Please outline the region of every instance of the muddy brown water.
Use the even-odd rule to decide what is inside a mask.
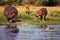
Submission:
[[[27,24],[29,25],[21,24],[19,25],[12,25],[14,26],[10,25],[0,25],[0,40],[60,40],[60,25],[31,25]],[[14,29],[18,29],[20,30],[16,33],[10,31]]]

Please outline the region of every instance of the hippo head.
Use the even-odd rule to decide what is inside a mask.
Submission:
[[[36,17],[41,16],[42,16],[43,12],[42,14],[42,11],[38,11],[36,15]]]
[[[36,14],[36,17],[40,16],[38,15],[40,14]]]

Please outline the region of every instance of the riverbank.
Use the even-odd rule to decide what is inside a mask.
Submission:
[[[46,20],[45,21],[41,21],[40,18],[41,17],[36,17],[36,14],[39,9],[44,8],[42,7],[36,7],[32,6],[34,7],[31,6],[30,8],[31,14],[26,14],[25,9],[25,7],[23,6],[15,6],[18,10],[18,15],[17,22],[15,23],[10,23],[8,22],[6,17],[4,16],[3,12],[5,7],[0,6],[0,24],[19,24],[23,23],[32,24],[40,25],[41,24],[60,24],[60,7],[45,7],[48,11],[48,13],[46,17]]]

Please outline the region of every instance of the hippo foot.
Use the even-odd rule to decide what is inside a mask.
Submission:
[[[15,22],[18,20],[15,18],[13,18],[12,21]]]
[[[12,23],[12,20],[8,21],[11,23]]]

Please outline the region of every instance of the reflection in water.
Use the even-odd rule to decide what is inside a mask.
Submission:
[[[43,28],[47,31],[52,30],[50,29],[54,29],[46,25],[40,25],[40,28]]]
[[[11,24],[12,25],[7,25],[6,30],[7,28],[10,32],[14,33],[18,33],[19,32],[19,28],[18,30],[17,25]]]
[[[7,40],[15,40],[14,36],[15,37],[16,37],[19,31],[19,28],[18,30],[17,25],[12,25],[14,24],[10,25],[7,25],[7,28],[6,26],[4,32],[6,33],[4,33],[6,37],[5,38],[4,40],[6,39]]]
[[[27,25],[22,24],[18,25],[7,25],[7,28],[5,24],[5,26],[0,26],[0,40],[60,40],[60,25],[38,25],[40,26],[34,25]],[[16,33],[11,31],[11,29],[14,29],[15,28],[19,29],[19,32]]]

